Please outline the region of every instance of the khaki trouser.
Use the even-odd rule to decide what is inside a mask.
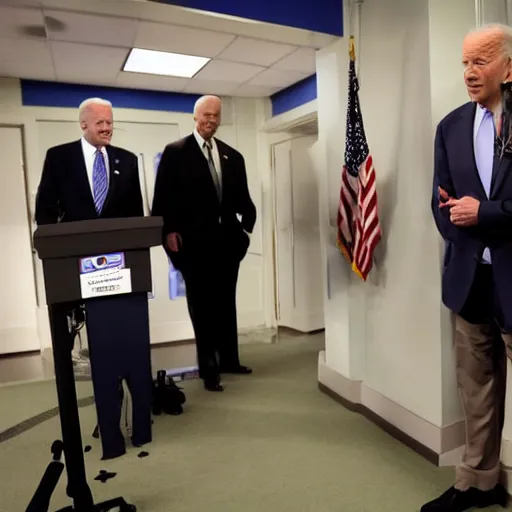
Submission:
[[[501,438],[504,419],[507,356],[512,358],[512,335],[505,333],[500,334],[505,346],[497,337],[491,325],[473,325],[457,316],[456,321],[455,349],[456,353],[458,385],[465,417],[466,431],[466,448],[460,464],[457,468],[455,488],[466,490],[471,486],[485,491],[491,489],[500,481],[500,460]]]

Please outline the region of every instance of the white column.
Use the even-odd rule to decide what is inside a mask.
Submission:
[[[364,321],[365,311],[363,291],[336,245],[337,230],[336,225],[337,210],[344,153],[344,142],[347,96],[348,47],[346,41],[342,40],[317,53],[319,146],[324,154],[324,172],[319,173],[320,180],[319,187],[320,193],[322,238],[326,261],[325,274],[326,284],[324,305],[326,321],[326,363],[331,369],[352,380],[361,380],[363,376],[365,339],[364,330]]]

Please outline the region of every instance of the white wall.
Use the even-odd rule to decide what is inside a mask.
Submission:
[[[363,283],[353,274],[335,246],[337,213],[344,146],[348,72],[348,39],[344,40],[317,53],[319,140],[325,158],[321,184],[322,204],[328,205],[322,213],[327,280],[325,361],[320,361],[319,378],[337,382],[350,399],[361,402],[426,445],[440,452],[460,435],[462,417],[455,384],[455,369],[452,351],[453,328],[450,315],[441,304],[440,279],[442,244],[432,219],[430,207],[433,166],[433,137],[435,125],[453,108],[467,101],[461,67],[461,47],[464,33],[475,24],[474,0],[420,0],[413,2],[409,0],[365,0],[362,9],[360,36],[356,40],[360,78],[360,99],[367,137],[376,168],[379,209],[383,238],[376,252],[376,264],[367,283]],[[452,439],[446,442],[439,433],[441,428],[451,426]]]
[[[239,150],[245,157],[250,191],[258,212],[258,219],[247,256],[242,264],[239,281],[238,296],[239,325],[242,330],[271,323],[271,317],[265,308],[273,308],[265,296],[262,233],[263,218],[260,175],[258,157],[257,126],[262,123],[264,109],[263,100],[251,99],[227,99],[227,123],[219,129],[219,137]],[[43,121],[61,121],[76,122],[76,109],[62,108],[22,107],[20,84],[16,79],[0,79],[0,124],[22,125],[25,139],[26,170],[28,191],[31,197],[36,193],[42,167],[44,151],[40,128]],[[151,315],[152,343],[156,343],[193,338],[193,332],[183,299],[178,301],[167,301],[171,322],[162,323],[162,315]],[[192,114],[114,108],[115,121],[130,123],[157,123],[177,125],[180,137],[190,133],[193,127]],[[50,345],[47,315],[42,287],[41,264],[37,261],[37,280],[40,285],[37,331],[30,349],[44,348]],[[26,345],[18,347],[16,338],[12,337],[9,352],[15,352],[27,349]],[[32,271],[20,265],[12,279]],[[154,275],[153,279],[162,281],[161,288],[166,289],[167,275]],[[0,294],[0,301],[7,302],[10,298]],[[69,140],[75,139],[77,131],[69,134]],[[16,199],[23,203],[26,199],[21,196]],[[6,327],[0,323],[0,332]],[[115,131],[112,144],[116,144]],[[27,289],[26,294],[32,293]]]

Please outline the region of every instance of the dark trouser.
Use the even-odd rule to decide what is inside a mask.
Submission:
[[[192,254],[183,252],[180,269],[185,281],[188,308],[191,320],[194,328],[200,377],[208,381],[218,381],[220,370],[239,366],[238,337],[236,302],[236,292],[240,261],[248,247],[242,243],[249,241],[235,239],[235,242],[218,244],[224,249],[216,254],[209,254],[206,245],[204,252]]]
[[[141,445],[152,441],[151,417],[152,377],[151,373],[148,306],[146,293],[132,294],[94,299],[87,302],[87,329],[96,408],[104,458],[120,455],[125,452],[125,443],[120,428],[121,406],[120,384],[122,379],[126,380],[132,399],[133,418],[132,441],[135,445]]]
[[[503,331],[500,327],[502,323],[502,311],[495,291],[491,265],[479,265],[469,297],[463,309],[456,318],[455,346],[457,366],[457,378],[466,424],[466,445],[464,454],[456,472],[456,487],[464,491],[471,486],[485,491],[491,489],[498,483],[500,475],[500,458],[501,438],[504,419],[506,380],[506,353],[512,357],[512,335]]]

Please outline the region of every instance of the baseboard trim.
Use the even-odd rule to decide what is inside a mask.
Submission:
[[[318,386],[320,390],[349,410],[361,414],[397,440],[401,442],[426,459],[435,465],[439,465],[439,455],[435,452],[390,423],[372,411],[362,404],[358,403],[354,403],[344,398],[323,384],[318,382]]]
[[[325,360],[325,351],[320,351],[318,365],[318,386],[320,390],[349,410],[361,414],[390,435],[432,463],[438,466],[454,466],[460,461],[461,449],[465,442],[464,420],[442,427],[438,427],[366,386],[362,382],[348,379],[327,366]]]

